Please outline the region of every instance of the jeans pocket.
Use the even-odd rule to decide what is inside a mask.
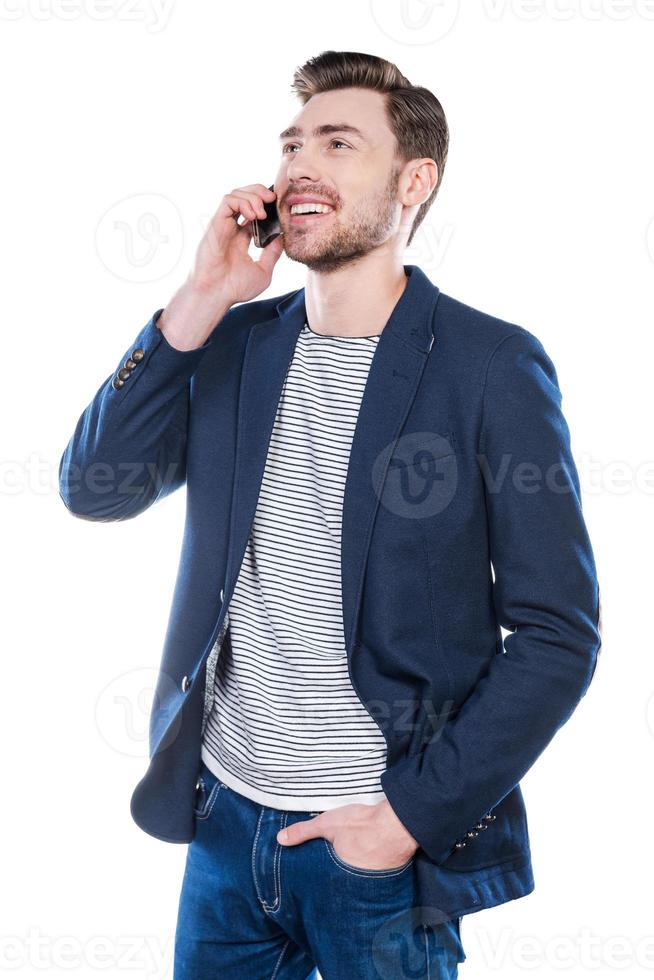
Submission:
[[[224,784],[209,770],[207,766],[203,763],[197,780],[193,810],[196,820],[205,820],[211,815],[215,802],[220,790],[224,788]]]
[[[356,875],[368,877],[387,877],[399,875],[409,869],[414,864],[415,854],[410,857],[406,862],[401,865],[389,868],[377,869],[365,868],[353,865],[347,862],[339,856],[331,842],[326,838],[322,838],[329,854],[334,863],[338,865],[343,870]]]

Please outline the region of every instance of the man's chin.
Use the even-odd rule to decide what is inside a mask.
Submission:
[[[295,254],[287,253],[289,259],[305,266],[308,270],[318,273],[326,273],[335,271],[346,263],[347,259],[331,255],[327,257],[321,255],[303,254]]]
[[[324,253],[319,249],[293,246],[293,244],[285,242],[284,249],[286,256],[293,261],[305,265],[310,268],[315,264],[320,264],[325,257]]]
[[[358,250],[341,251],[311,248],[294,248],[292,243],[284,244],[285,253],[289,259],[303,265],[312,272],[323,273],[334,272],[360,259],[368,251]]]

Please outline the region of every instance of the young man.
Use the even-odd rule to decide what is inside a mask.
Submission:
[[[464,955],[459,929],[462,915],[530,894],[534,887],[525,809],[519,781],[572,712],[591,682],[600,646],[599,590],[555,368],[539,340],[523,327],[492,317],[444,294],[402,256],[439,189],[449,138],[441,103],[382,59],[352,52],[325,52],[296,71],[294,86],[303,107],[282,135],[274,192],[259,182],[226,193],[198,250],[190,278],[137,335],[78,422],[60,465],[61,496],[72,513],[91,520],[128,520],[185,483],[188,509],[182,554],[150,726],[150,764],[131,797],[132,817],[146,832],[165,841],[189,843],[176,932],[175,978],[306,978],[319,970],[324,980],[378,977],[455,977]],[[305,288],[262,300],[282,251],[308,269]],[[283,232],[254,261],[250,256],[251,222],[275,199]],[[94,492],[93,470],[102,465],[102,493]]]

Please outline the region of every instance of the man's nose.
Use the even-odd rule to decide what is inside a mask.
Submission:
[[[287,164],[286,172],[289,183],[292,184],[297,181],[309,181],[314,184],[320,183],[321,179],[321,174],[315,154],[307,145],[297,149],[291,154]]]

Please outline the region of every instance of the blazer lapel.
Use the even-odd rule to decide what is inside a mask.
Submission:
[[[432,320],[439,292],[418,266],[404,266],[409,277],[406,287],[381,334],[371,364],[354,433],[344,493],[342,520],[341,548],[342,602],[346,648],[349,652],[355,639],[363,580],[373,524],[377,511],[388,466],[420,381],[434,338]]]
[[[354,432],[344,492],[341,545],[342,604],[346,647],[349,652],[354,637],[371,531],[388,465],[416,391],[434,338],[433,318],[440,291],[417,266],[405,265],[408,282],[381,334],[372,360]],[[231,596],[253,522],[278,403],[299,334],[306,319],[304,287],[275,304],[279,317],[255,324],[250,331],[243,364],[239,401],[235,474],[228,562],[226,576],[226,600]]]
[[[229,601],[237,578],[254,518],[279,399],[298,336],[303,326],[305,314],[302,289],[292,295],[288,304],[278,303],[276,308],[285,307],[281,317],[257,323],[251,328],[243,360],[239,397],[234,484],[226,575],[225,598]]]

